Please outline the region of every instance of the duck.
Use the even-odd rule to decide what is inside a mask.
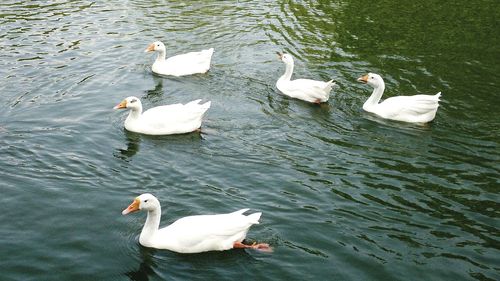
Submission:
[[[279,59],[285,63],[286,67],[286,72],[276,81],[276,86],[284,95],[312,103],[320,104],[328,101],[332,88],[336,83],[331,80],[326,82],[307,79],[301,79],[291,80],[294,67],[294,62],[293,57],[289,54],[277,52]]]
[[[142,105],[140,99],[133,96],[126,98],[112,109],[129,109],[130,111],[124,123],[125,128],[129,131],[149,135],[165,135],[189,133],[197,130],[201,127],[202,119],[205,113],[211,107],[211,102],[201,103],[201,98],[184,104],[173,104],[154,107],[142,112]]]
[[[166,59],[166,49],[164,44],[160,41],[157,41],[150,44],[145,50],[145,52],[159,52],[156,59],[152,66],[152,72],[162,75],[176,76],[177,77],[201,73],[205,73],[210,69],[211,59],[214,52],[214,48],[204,50],[197,52],[191,52],[174,56]]]
[[[363,110],[377,115],[382,118],[399,121],[414,123],[426,123],[432,121],[435,117],[438,108],[441,95],[441,92],[434,95],[426,95],[400,96],[390,97],[379,103],[385,89],[385,84],[383,79],[379,74],[369,73],[357,79],[357,81],[372,86],[374,89],[371,95],[363,105]]]
[[[262,243],[244,244],[243,242],[250,227],[255,224],[259,224],[259,220],[261,216],[261,212],[253,213],[249,215],[243,215],[250,209],[242,209],[231,213],[210,215],[197,215],[184,217],[163,228],[159,228],[161,215],[161,206],[159,200],[153,195],[149,193],[144,193],[134,199],[133,202],[121,212],[124,215],[141,210],[147,212],[147,218],[139,237],[139,243],[143,246],[151,248],[168,250],[179,253],[198,253],[210,251],[223,251],[237,248],[244,249],[253,249],[268,252],[272,250],[268,244]]]

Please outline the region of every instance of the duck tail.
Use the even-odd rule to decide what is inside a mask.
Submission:
[[[187,106],[194,106],[192,105],[200,106],[202,108],[206,109],[210,108],[211,104],[211,101],[209,101],[205,103],[201,104],[202,99],[198,99],[193,101],[187,103],[187,104],[184,105]]]
[[[209,57],[211,58],[214,52],[214,48],[210,48],[202,51],[206,53],[207,53],[208,57]]]
[[[250,210],[249,208],[243,208],[245,209],[241,209],[237,211],[230,213],[233,214],[237,214],[241,215],[246,212]]]
[[[259,213],[254,213],[247,216],[246,216],[249,222],[253,224],[259,224],[259,220],[262,214],[261,212],[257,212]]]
[[[195,105],[199,104],[200,101],[201,103],[201,99],[196,99],[198,100],[191,101],[184,105],[187,105],[185,106],[191,105]]]
[[[326,85],[324,89],[328,92],[330,92],[332,89],[335,84],[336,86],[336,84],[333,79],[331,80],[326,82]]]
[[[209,101],[203,104],[200,104],[203,109],[207,110],[209,109],[211,105],[211,101]]]

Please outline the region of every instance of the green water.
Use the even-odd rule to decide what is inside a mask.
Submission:
[[[0,173],[1,179],[0,280],[500,280],[499,102],[498,81],[500,54],[500,1],[237,1],[9,1],[0,3]],[[247,239],[272,244],[273,254],[239,250],[187,255],[144,248],[137,243],[145,214],[121,215],[121,211],[140,193],[154,193],[163,204],[162,226],[186,215],[229,212],[245,207],[264,212],[260,224],[252,227]],[[124,131],[125,113],[111,110],[122,98],[133,95],[140,97],[145,108],[200,99],[213,101],[200,133],[153,138]],[[372,89],[355,81],[367,72],[381,73],[387,83],[385,96],[444,93],[435,121],[425,126],[386,121],[361,110]],[[163,40],[169,55],[215,47],[210,73],[179,78],[158,77],[149,70],[154,58],[143,50],[154,40]],[[295,78],[334,79],[338,84],[327,105],[318,106],[286,98],[274,86],[285,67],[276,57],[275,51],[285,51],[295,56]]]

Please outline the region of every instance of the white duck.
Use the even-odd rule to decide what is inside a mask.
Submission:
[[[196,52],[191,52],[174,56],[166,59],[166,49],[164,43],[157,41],[148,46],[145,52],[151,52],[155,51],[158,52],[158,56],[152,66],[152,71],[158,74],[176,76],[182,76],[200,73],[205,73],[209,70],[212,56],[214,51],[213,48]]]
[[[406,122],[419,123],[424,123],[432,121],[435,117],[439,104],[441,93],[440,92],[435,95],[424,95],[402,96],[391,97],[380,103],[379,102],[385,90],[385,83],[380,75],[372,73],[369,73],[357,79],[358,81],[372,86],[374,89],[372,94],[367,101],[363,104],[363,108],[365,111],[373,113],[383,118]]]
[[[124,123],[126,129],[133,132],[151,135],[163,135],[189,133],[200,128],[204,113],[210,108],[211,102],[209,101],[200,105],[200,99],[184,104],[173,104],[155,107],[148,110],[142,113],[142,105],[140,100],[136,97],[131,96],[125,99],[113,108],[116,109],[130,109],[130,112]]]
[[[301,99],[302,100],[313,103],[320,103],[328,101],[331,90],[335,83],[331,80],[327,82],[305,79],[291,80],[294,66],[294,61],[292,55],[277,52],[280,59],[285,63],[286,67],[285,74],[278,79],[276,86],[283,94],[293,98]]]
[[[264,243],[248,245],[242,243],[250,227],[254,224],[258,224],[261,213],[254,213],[247,216],[242,214],[250,209],[242,209],[233,213],[210,215],[200,215],[184,217],[177,220],[169,226],[159,229],[161,214],[161,207],[157,198],[150,194],[142,194],[134,199],[134,200],[127,208],[122,211],[123,215],[139,210],[143,210],[147,211],[147,218],[140,235],[139,240],[140,244],[146,247],[169,250],[180,253],[197,253],[209,251],[221,251],[236,248],[248,248],[266,251],[271,251],[270,245]]]

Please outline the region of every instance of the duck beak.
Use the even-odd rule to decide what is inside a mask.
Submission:
[[[146,54],[147,52],[151,52],[155,51],[155,45],[156,44],[152,43],[145,49]]]
[[[122,211],[122,215],[126,215],[128,214],[139,210],[140,200],[137,198],[135,198],[133,202],[125,209]]]
[[[279,52],[276,52],[278,56],[278,57],[281,61],[283,54],[284,53]]]
[[[365,75],[357,79],[357,81],[365,84],[368,82],[368,74]]]
[[[123,109],[127,107],[127,102],[128,101],[124,100],[123,101],[119,103],[119,104],[112,108],[115,109]]]

